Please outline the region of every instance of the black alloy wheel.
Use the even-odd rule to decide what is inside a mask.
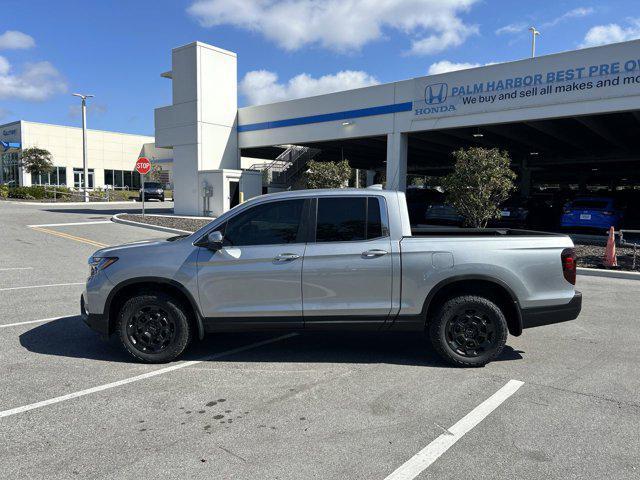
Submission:
[[[452,365],[462,367],[482,367],[497,357],[502,351],[506,342],[508,331],[507,321],[501,308],[491,299],[477,295],[461,295],[446,299],[437,312],[429,321],[428,327],[432,345],[442,358]]]
[[[476,357],[495,347],[496,342],[495,325],[490,315],[475,308],[469,308],[459,312],[447,321],[446,328],[446,336],[448,345],[452,350],[460,355],[467,357]]]
[[[156,354],[161,352],[169,346],[175,337],[177,328],[175,321],[169,313],[158,306],[151,305],[142,307],[132,314],[127,324],[127,335],[132,345],[137,349],[144,353]]]
[[[124,302],[119,312],[116,329],[121,343],[128,353],[138,360],[150,363],[163,363],[173,360],[182,354],[192,340],[192,326],[191,313],[188,307],[172,296],[166,293],[140,292]]]

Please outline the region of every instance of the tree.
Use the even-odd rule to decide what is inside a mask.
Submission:
[[[151,166],[151,170],[145,175],[145,181],[147,181],[161,183],[161,180],[162,168],[160,165],[156,164],[152,164]]]
[[[465,219],[465,226],[485,228],[489,219],[498,218],[500,214],[499,205],[506,200],[514,189],[515,172],[511,171],[509,154],[496,148],[489,149],[478,147],[456,150],[453,154],[455,161],[454,170],[444,178],[442,183],[447,195],[447,200]]]
[[[347,185],[352,174],[352,170],[347,160],[343,160],[338,162],[321,162],[312,160],[307,163],[307,170],[304,174],[303,180],[305,187],[310,189],[329,188],[342,188]]]
[[[21,162],[27,173],[38,175],[50,173],[54,168],[51,152],[37,147],[30,147],[22,151]]]

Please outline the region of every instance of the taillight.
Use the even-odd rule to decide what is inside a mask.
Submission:
[[[614,212],[610,211],[603,211],[602,213],[606,216],[610,216],[614,215]]]
[[[563,271],[564,278],[571,284],[575,285],[576,281],[576,254],[574,248],[567,248],[562,251],[561,255],[561,259]]]

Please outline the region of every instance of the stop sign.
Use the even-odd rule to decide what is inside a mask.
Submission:
[[[142,175],[143,175],[147,174],[150,170],[151,168],[151,164],[147,157],[142,157],[137,160],[135,168],[138,173]]]

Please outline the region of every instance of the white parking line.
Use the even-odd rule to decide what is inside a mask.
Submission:
[[[106,224],[110,224],[114,223],[110,220],[104,220],[100,221],[96,221],[76,222],[62,223],[48,224],[28,225],[26,226],[31,228],[38,227],[51,227],[70,226],[87,225]]]
[[[32,267],[12,267],[8,268],[0,268],[0,271],[9,271],[26,270],[30,270],[34,268]]]
[[[61,396],[4,411],[0,411],[0,418],[6,417],[43,407],[73,399],[117,387],[138,381],[150,378],[177,370],[196,365],[203,362],[217,359],[226,356],[246,351],[289,338],[296,336],[297,332],[277,337],[233,349],[206,357],[200,360],[182,362],[174,365],[118,381],[75,392]]]
[[[462,437],[477,425],[522,386],[524,382],[516,380],[511,380],[490,397],[479,405],[441,435],[388,476],[384,480],[410,480],[416,477],[433,463]]]
[[[70,286],[83,285],[86,283],[82,282],[78,282],[80,283],[68,283],[54,284],[38,285],[28,286],[12,287],[0,288],[0,291],[7,291],[24,289],[39,288],[55,287],[66,286]]]
[[[47,318],[43,319],[20,322],[8,324],[0,325],[0,328],[5,328],[23,325],[27,324],[40,323],[62,319],[76,316],[78,315],[76,312],[75,314],[71,314],[64,316]]]

